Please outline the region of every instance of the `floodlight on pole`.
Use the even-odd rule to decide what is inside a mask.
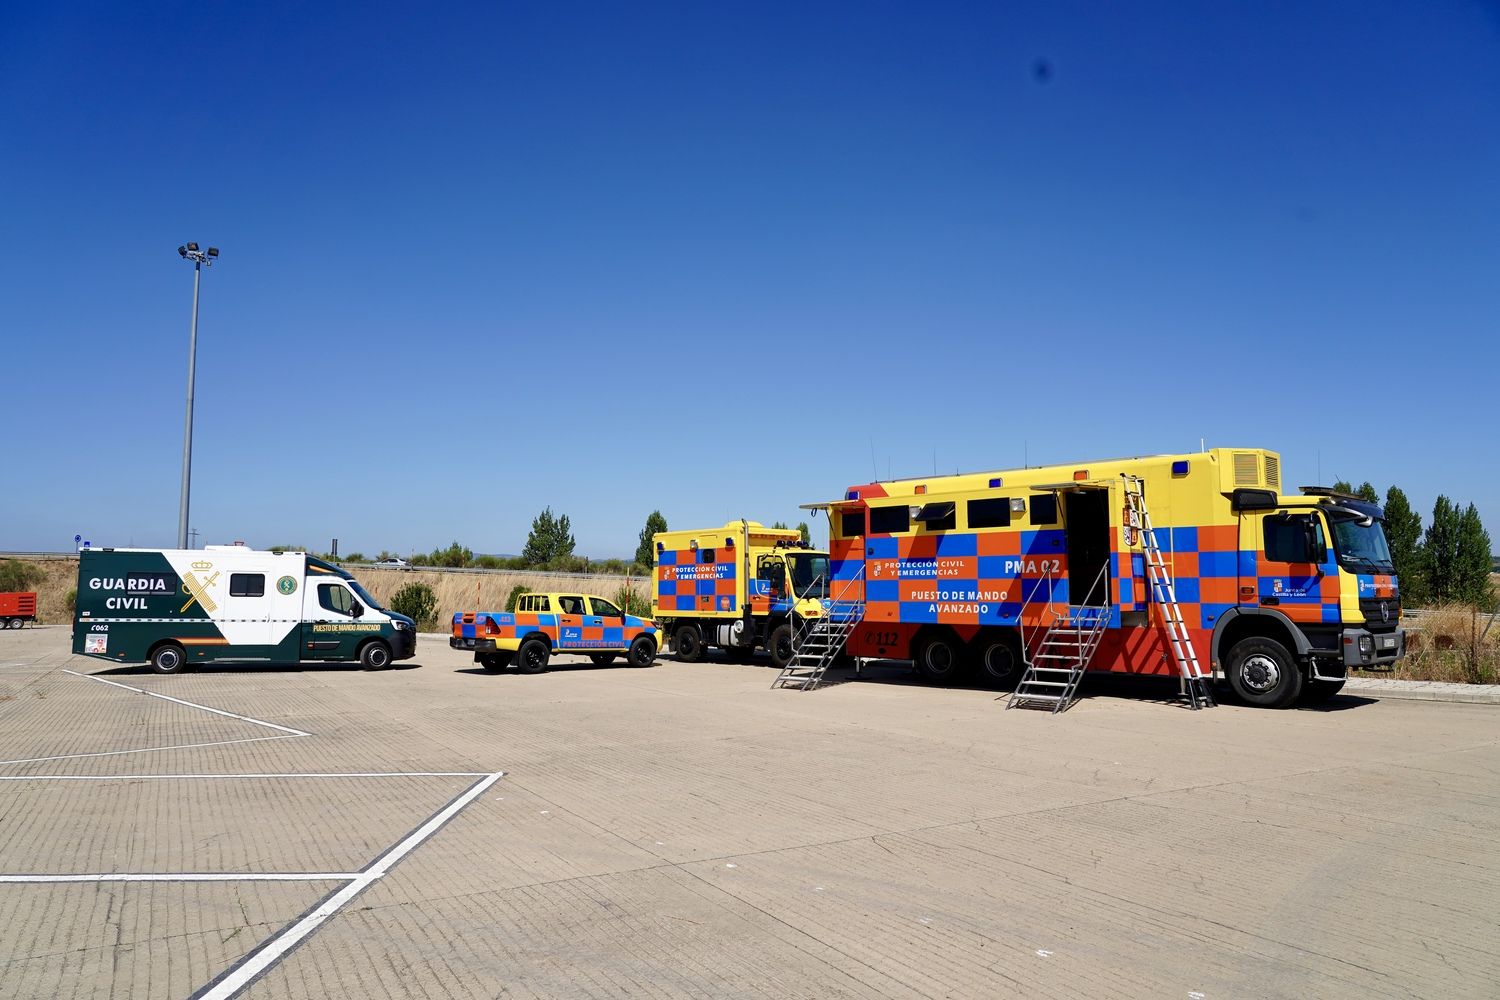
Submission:
[[[210,247],[206,253],[200,251],[198,243],[188,242],[178,248],[178,255],[194,264],[195,271],[190,331],[184,445],[178,533],[178,549],[189,548],[189,533],[188,524],[190,500],[190,478],[194,404],[196,348],[200,280],[202,268],[211,265],[219,255],[218,247]]]

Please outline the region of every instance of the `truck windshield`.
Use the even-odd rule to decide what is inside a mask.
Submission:
[[[356,581],[352,579],[346,579],[345,582],[356,594],[364,603],[366,607],[382,611],[387,610]]]
[[[786,558],[791,565],[791,580],[793,592],[796,598],[825,598],[828,593],[829,560],[826,554],[798,553],[789,553]]]
[[[1332,526],[1338,560],[1343,567],[1354,572],[1379,573],[1383,574],[1393,572],[1394,568],[1389,547],[1381,522],[1375,519],[1365,524],[1354,518],[1334,518]]]

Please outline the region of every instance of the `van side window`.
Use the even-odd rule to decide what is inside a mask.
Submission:
[[[967,506],[968,527],[972,529],[1000,527],[1008,527],[1011,522],[1010,498],[991,498],[968,501]]]
[[[1050,493],[1036,496],[1032,500],[1030,506],[1030,524],[1035,525],[1049,525],[1058,523],[1058,503],[1057,494]]]
[[[905,504],[895,506],[871,507],[869,513],[869,529],[873,534],[906,532],[910,530],[910,508]]]
[[[265,574],[231,573],[229,584],[229,595],[236,597],[263,597],[265,592]]]
[[[352,607],[352,599],[348,590],[339,584],[324,583],[319,585],[319,603],[322,608],[343,615],[349,615]]]
[[[840,536],[845,538],[863,536],[865,532],[865,520],[863,511],[841,513],[841,521]]]

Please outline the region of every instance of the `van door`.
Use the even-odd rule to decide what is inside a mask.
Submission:
[[[360,638],[371,630],[360,628],[353,613],[360,605],[355,596],[339,579],[309,578],[304,604],[301,658],[305,660],[352,660]]]
[[[274,586],[274,581],[268,582],[268,574],[262,569],[240,571],[228,570],[228,583],[218,614],[221,630],[235,648],[230,655],[254,659],[272,657],[276,640],[272,637],[271,616],[273,599],[267,592],[269,586]]]

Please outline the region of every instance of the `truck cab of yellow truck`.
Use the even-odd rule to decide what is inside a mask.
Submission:
[[[769,652],[776,667],[784,667],[793,657],[793,624],[798,620],[824,616],[830,576],[829,553],[805,546],[797,529],[767,528],[759,522],[741,519],[718,527],[656,533],[653,537],[654,567],[653,615],[680,661],[697,662],[711,646],[746,655],[760,648]]]

